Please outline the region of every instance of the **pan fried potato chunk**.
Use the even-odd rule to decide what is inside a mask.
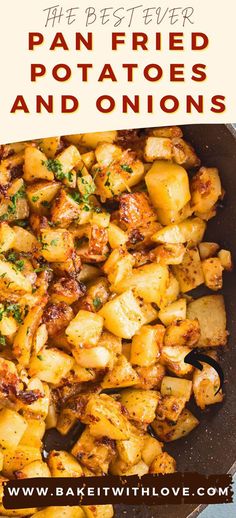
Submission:
[[[112,143],[116,140],[117,135],[117,131],[105,131],[103,132],[97,132],[80,134],[70,135],[65,136],[65,139],[69,142],[82,147],[96,149],[99,143],[103,142]]]
[[[114,516],[113,507],[112,505],[99,505],[97,506],[82,506],[82,508],[85,514],[85,518],[111,518]]]
[[[6,449],[4,455],[4,459],[3,472],[4,476],[9,477],[13,477],[14,473],[23,469],[27,465],[33,462],[37,461],[41,461],[41,452],[39,448],[31,447],[19,444],[16,448]]]
[[[155,242],[162,243],[179,244],[188,242],[188,244],[192,246],[196,246],[202,239],[206,228],[205,222],[199,218],[189,218],[182,222],[178,224],[173,224],[165,227],[152,236],[152,240]]]
[[[161,161],[157,160],[146,174],[145,180],[150,198],[153,204],[156,209],[171,210],[179,211],[189,202],[190,198],[189,181],[187,173],[184,168],[170,162]]]
[[[115,284],[114,289],[117,293],[122,293],[128,289],[132,289],[135,294],[143,299],[146,303],[156,303],[159,307],[161,304],[162,296],[167,286],[169,278],[169,273],[167,267],[159,264],[148,264],[132,270],[129,276],[123,279],[119,282]]]
[[[199,423],[198,419],[187,409],[185,408],[180,415],[176,423],[165,420],[164,421],[157,418],[152,424],[152,426],[155,432],[160,439],[165,442],[168,442],[180,439],[185,436],[189,434]]]
[[[34,418],[25,417],[26,423],[27,423],[27,427],[20,441],[20,444],[27,445],[38,448],[40,448],[42,444],[42,440],[44,435],[46,426],[44,421]]]
[[[181,138],[175,137],[177,138],[173,138],[172,142],[173,146],[173,158],[176,163],[179,164],[185,168],[188,169],[199,166],[200,165],[200,161],[195,152],[192,146]]]
[[[184,398],[188,401],[189,401],[192,393],[192,381],[190,380],[182,379],[168,376],[164,376],[162,380],[161,387],[161,395],[164,396],[173,396],[179,398]]]
[[[79,477],[83,476],[83,469],[77,460],[70,453],[63,451],[59,451],[53,450],[49,453],[48,462],[49,468],[51,472],[51,476],[56,477]]]
[[[70,258],[71,255],[74,248],[73,240],[71,234],[67,231],[63,229],[53,229],[49,228],[42,231],[41,237],[42,247],[42,254],[45,259],[49,262],[63,262]]]
[[[150,390],[132,389],[127,389],[122,392],[121,398],[121,402],[127,410],[131,419],[139,422],[148,424],[152,422],[155,418],[155,414],[160,396],[158,392]]]
[[[33,211],[43,215],[48,213],[51,203],[54,198],[58,192],[60,188],[60,184],[55,182],[38,182],[29,186],[26,190],[27,195],[31,208]]]
[[[33,234],[27,230],[18,226],[14,226],[13,228],[14,232],[14,241],[12,245],[12,248],[17,251],[27,253],[32,252],[34,248],[36,248],[38,244],[37,240]]]
[[[175,422],[177,421],[179,416],[184,408],[186,403],[186,398],[184,397],[178,397],[171,395],[165,395],[160,399],[156,413],[157,417],[160,419],[167,419],[168,421]]]
[[[129,467],[136,465],[141,459],[141,455],[143,444],[143,436],[133,427],[131,430],[129,439],[124,441],[117,441],[117,448],[119,459],[125,463]]]
[[[218,253],[218,257],[224,270],[228,271],[232,271],[233,267],[233,263],[232,256],[231,252],[229,250],[221,249]]]
[[[218,251],[220,247],[219,246],[217,243],[211,242],[200,242],[198,246],[201,259],[202,260],[204,260],[214,256]]]
[[[191,249],[187,249],[182,262],[180,265],[173,266],[173,270],[176,277],[179,283],[181,293],[185,293],[194,289],[200,285],[204,283],[204,278],[201,260],[200,259],[199,253],[197,248],[193,248]]]
[[[73,355],[78,365],[86,369],[103,369],[108,366],[111,360],[111,355],[109,351],[104,347],[100,346],[96,346],[89,349],[79,348],[73,351]]]
[[[105,394],[101,394],[100,396],[94,396],[90,398],[86,406],[84,419],[89,425],[89,429],[92,436],[99,437],[105,436],[115,440],[124,440],[129,438],[130,430],[129,421],[122,411],[122,406],[111,397]]]
[[[5,408],[0,411],[0,446],[4,449],[17,447],[27,427],[27,423],[23,417],[15,411],[10,409]]]
[[[138,380],[138,375],[132,367],[131,363],[128,361],[124,355],[120,355],[117,361],[111,371],[106,374],[103,380],[101,386],[102,384],[103,389],[112,388],[119,388],[131,386],[136,384]]]
[[[80,348],[82,344],[92,347],[97,345],[102,332],[103,326],[103,318],[99,314],[91,313],[90,311],[80,310],[75,317],[69,324],[66,329],[66,333],[68,340],[76,349],[76,350]]]
[[[142,460],[144,461],[146,465],[150,466],[156,457],[161,453],[162,453],[162,443],[158,441],[158,440],[147,434],[146,434],[143,439],[143,445],[141,453]]]
[[[169,326],[172,322],[186,319],[187,311],[187,302],[185,298],[181,298],[176,301],[168,305],[159,311],[158,317],[165,326]]]
[[[202,263],[202,267],[204,278],[205,285],[212,290],[217,291],[221,289],[223,285],[223,279],[222,277],[223,267],[219,258],[220,257],[211,257],[213,258],[205,259]]]
[[[64,378],[65,378],[73,366],[74,362],[72,357],[61,351],[55,348],[49,348],[44,347],[37,356],[32,356],[30,363],[29,372],[31,376],[37,376],[41,381],[45,381],[53,384],[57,384]]]
[[[185,346],[180,346],[176,345],[175,347],[163,346],[161,353],[161,361],[167,367],[169,371],[180,377],[185,376],[189,374],[193,371],[193,367],[190,365],[184,362],[185,356],[192,350]]]
[[[191,179],[191,202],[195,212],[201,213],[205,213],[211,210],[214,206],[218,200],[221,195],[222,191],[221,183],[218,170],[215,168],[210,168],[202,167],[195,176]]]
[[[0,253],[2,253],[7,251],[11,248],[14,242],[15,238],[15,233],[13,229],[5,222],[1,222],[3,223],[0,223]]]
[[[165,346],[172,347],[176,345],[192,347],[199,341],[200,335],[200,328],[199,323],[197,319],[193,320],[186,319],[184,320],[180,320],[176,322],[172,323],[167,327],[164,339]]]
[[[168,265],[172,265],[181,264],[182,261],[186,250],[186,247],[182,244],[177,244],[165,243],[167,244],[160,245],[156,248],[150,251],[150,258],[156,262],[161,264]]]
[[[93,471],[93,475],[102,475],[105,473],[107,473],[109,465],[114,455],[113,443],[108,441],[103,441],[96,436],[92,436],[87,426],[71,450],[72,454],[82,465],[84,470],[84,467],[91,469]]]
[[[220,382],[219,377],[215,369],[206,363],[202,363],[203,367],[203,371],[195,370],[193,376],[193,391],[196,403],[203,411],[206,406],[222,402],[224,396],[223,395],[222,390],[218,391],[220,386]],[[216,360],[215,356],[212,357]]]
[[[64,518],[85,518],[85,515],[81,507],[75,506],[62,506],[58,507],[54,506],[49,506],[51,507],[47,507],[33,515],[32,518],[56,518],[60,515]]]
[[[226,314],[223,296],[221,295],[208,295],[195,300],[188,305],[187,312],[187,318],[192,319],[196,319],[199,321],[201,334],[199,340],[196,345],[199,347],[213,347],[222,345],[226,345],[227,341],[226,320]]]
[[[30,281],[19,271],[17,271],[11,263],[6,261],[0,260],[0,289],[7,289],[9,294],[12,292],[20,295],[24,295],[26,293],[32,293],[32,286]]]
[[[47,168],[47,156],[38,149],[32,146],[28,146],[25,150],[24,165],[24,173],[23,177],[25,181],[29,182],[33,182],[40,179],[50,181],[54,181],[54,173]]]
[[[173,457],[171,457],[168,453],[164,452],[157,455],[157,456],[152,463],[150,467],[150,473],[153,474],[163,474],[174,473],[176,470],[176,462]]]
[[[139,379],[135,386],[139,389],[149,390],[150,389],[160,389],[161,382],[165,374],[165,368],[162,364],[158,363],[154,365],[149,367],[136,367],[136,371],[138,375]]]
[[[18,479],[33,478],[50,478],[51,476],[50,471],[46,463],[38,460],[39,461],[34,461],[31,463],[25,466],[20,470],[16,472],[16,478]]]
[[[130,360],[132,364],[137,365],[143,367],[147,367],[152,365],[156,363],[160,355],[160,349],[163,343],[164,331],[165,333],[164,327],[160,325],[154,326],[147,325],[142,327],[134,336],[132,340],[131,351],[131,355]]]
[[[104,318],[104,324],[105,328],[118,337],[131,339],[135,333],[139,330],[142,325],[146,323],[144,315],[138,301],[131,290],[127,290],[122,294],[107,302],[99,312],[99,315]]]
[[[153,136],[155,137],[148,137],[148,138],[145,145],[144,152],[144,157],[147,162],[152,162],[155,160],[171,160],[172,156],[172,144],[171,139],[163,137],[157,137]]]

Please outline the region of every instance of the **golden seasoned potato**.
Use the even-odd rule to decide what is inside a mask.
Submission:
[[[161,362],[172,372],[177,376],[185,376],[193,371],[193,367],[190,365],[184,362],[186,355],[192,350],[185,346],[180,346],[176,345],[175,347],[163,346],[161,353]]]
[[[196,217],[194,218],[189,218],[178,224],[173,224],[165,227],[152,236],[152,241],[160,243],[164,243],[179,244],[188,242],[188,246],[194,246],[198,244],[202,239],[206,228],[206,223],[201,219]]]
[[[15,411],[7,408],[3,408],[0,412],[0,445],[3,450],[8,449],[13,449],[17,447],[27,427],[27,423],[25,419],[19,414]]]
[[[21,436],[20,444],[40,448],[42,444],[42,440],[44,435],[46,426],[45,427],[45,422],[41,419],[25,417],[26,423],[27,423],[27,427],[22,437]]]
[[[144,157],[147,162],[152,162],[155,160],[171,160],[172,156],[172,143],[171,139],[163,137],[160,137],[152,136],[147,138],[144,150]]]
[[[115,363],[112,369],[105,375],[101,384],[102,388],[106,389],[109,388],[119,388],[131,386],[136,385],[138,380],[138,376],[134,369],[133,369],[131,364],[124,355],[120,355],[118,359]]]
[[[119,248],[126,244],[127,240],[128,242],[128,237],[127,233],[122,230],[119,226],[111,222],[110,223],[108,229],[108,236],[110,247],[113,249]]]
[[[33,462],[37,461],[41,461],[41,452],[39,448],[32,447],[19,444],[16,448],[6,449],[4,453],[4,459],[3,472],[4,476],[9,477],[13,477],[14,473],[20,471],[27,465]]]
[[[95,436],[92,436],[87,426],[78,440],[75,444],[72,449],[72,453],[75,458],[77,458],[80,463],[87,468],[91,469],[93,471],[93,475],[102,475],[107,473],[109,465],[111,461],[115,454],[114,447],[114,442],[107,440],[103,440]]]
[[[137,365],[143,367],[147,367],[155,364],[160,356],[160,349],[163,343],[164,333],[165,332],[164,327],[160,325],[154,326],[143,326],[134,336],[132,340],[130,360],[132,364]]]
[[[135,427],[133,427],[130,432],[130,436],[128,440],[121,441],[117,441],[117,448],[119,459],[125,463],[129,467],[133,466],[138,463],[141,459],[141,454],[143,446],[143,438],[142,434],[137,431]]]
[[[103,132],[97,132],[80,134],[70,135],[65,136],[65,139],[69,142],[82,147],[96,149],[97,145],[101,142],[113,143],[116,139],[117,135],[117,131],[105,131]]]
[[[187,173],[184,168],[171,162],[159,160],[153,163],[153,165],[146,175],[145,180],[150,198],[153,204],[156,209],[172,210],[179,211],[189,202],[190,198],[189,181]]]
[[[15,238],[15,233],[13,229],[5,222],[1,222],[0,225],[0,253],[2,253],[8,251],[12,246],[14,242]]]
[[[159,311],[158,317],[165,326],[169,326],[172,322],[186,319],[187,309],[187,302],[185,298],[181,298],[176,301],[170,304],[163,308]]]
[[[161,453],[162,453],[162,443],[158,441],[158,440],[147,434],[143,437],[143,445],[141,453],[142,460],[144,461],[146,465],[150,466],[156,457]]]
[[[104,394],[92,396],[87,403],[84,416],[84,421],[88,424],[91,435],[98,437],[106,436],[115,440],[124,440],[129,438],[130,430],[129,422],[122,409],[121,405],[110,396]]]
[[[53,384],[57,384],[64,378],[65,378],[73,366],[74,362],[72,357],[61,351],[55,348],[51,348],[43,347],[39,354],[31,357],[29,368],[29,372],[31,376],[37,376],[41,381],[45,381]]]
[[[69,453],[65,451],[59,451],[53,450],[49,453],[48,460],[48,464],[51,474],[51,476],[56,477],[79,477],[83,476],[83,469],[79,463],[74,456]]]
[[[223,267],[222,265],[219,257],[212,257],[202,261],[202,267],[204,278],[205,285],[212,290],[217,291],[221,289],[223,285],[223,276],[222,278]]]
[[[177,345],[180,346],[185,346],[192,347],[199,341],[200,335],[200,328],[199,323],[197,319],[193,320],[186,319],[184,320],[179,320],[176,322],[172,323],[167,327],[166,332],[164,338],[164,345],[169,347]]]
[[[193,248],[191,249],[187,249],[182,262],[180,265],[173,266],[173,270],[176,277],[179,283],[180,290],[183,294],[194,289],[200,285],[204,283],[204,278],[202,265],[199,253],[197,248]]]
[[[145,318],[139,303],[131,290],[127,290],[122,294],[107,302],[99,312],[99,315],[104,318],[104,324],[105,328],[115,335],[124,338],[130,339],[141,327],[145,323]]]
[[[111,361],[111,354],[106,348],[101,346],[97,346],[89,348],[80,348],[79,343],[77,348],[73,350],[73,355],[77,364],[81,367],[87,369],[102,369],[107,368]]]
[[[165,374],[165,368],[162,364],[158,363],[149,367],[136,367],[135,369],[137,373],[139,378],[138,381],[135,386],[138,388],[146,390],[153,389],[160,389],[161,383],[162,380]]]
[[[200,242],[198,246],[201,259],[202,260],[208,259],[209,257],[213,257],[218,251],[220,247],[217,243],[211,242]]]
[[[23,177],[25,181],[29,182],[33,182],[40,179],[50,181],[54,181],[54,175],[52,170],[48,169],[47,164],[47,156],[34,146],[27,146],[25,150],[24,163],[24,173]]]
[[[128,412],[130,417],[132,420],[147,424],[151,423],[155,419],[155,414],[160,397],[159,393],[153,390],[128,389],[123,391],[121,397],[121,401],[122,405],[124,405]]]
[[[192,393],[192,381],[168,376],[164,376],[162,380],[161,387],[161,395],[164,396],[173,396],[179,398],[185,398],[186,401],[189,401],[190,398]]]
[[[231,252],[229,250],[221,249],[218,253],[218,257],[224,270],[228,271],[232,271],[233,267],[233,263],[232,256]]]
[[[60,515],[64,518],[85,518],[85,516],[84,512],[81,507],[77,506],[58,506],[60,507],[53,506],[49,506],[51,507],[47,507],[33,515],[32,518],[56,518]]]
[[[220,382],[219,377],[215,369],[206,363],[202,363],[203,367],[202,371],[195,369],[193,376],[193,391],[196,403],[200,408],[204,410],[206,406],[222,402],[224,395],[223,397],[222,389],[217,393],[220,386]],[[216,360],[216,356],[211,354],[211,355]]]
[[[71,321],[66,329],[66,335],[70,343],[78,350],[81,346],[81,344],[92,347],[97,344],[101,335],[103,327],[103,319],[100,315],[83,310],[80,310],[75,317]]]
[[[153,474],[163,474],[174,473],[176,470],[176,462],[173,457],[171,457],[168,453],[164,452],[157,455],[157,456],[152,463],[150,467],[150,473]]]
[[[49,262],[63,262],[67,260],[71,257],[74,247],[73,240],[71,234],[67,230],[63,229],[53,229],[49,228],[42,231],[41,237],[42,249],[42,254],[45,259]]]
[[[48,214],[51,203],[58,192],[60,188],[60,184],[56,182],[37,182],[27,187],[26,191],[30,206],[33,212],[36,212],[42,215]]]
[[[215,168],[210,168],[202,167],[195,176],[191,179],[191,203],[193,207],[195,212],[201,213],[205,213],[211,210],[214,206],[218,200],[221,195],[222,191],[221,183],[218,170]]]
[[[165,442],[168,442],[180,439],[185,436],[189,434],[199,423],[198,419],[187,409],[184,409],[175,423],[165,420],[164,421],[157,418],[153,421],[152,426],[155,432],[160,439]]]
[[[16,471],[15,475],[17,479],[34,478],[50,478],[51,476],[50,471],[46,463],[42,461],[38,460],[39,461],[36,460],[25,466],[20,470]]]
[[[199,340],[196,345],[199,347],[213,347],[222,345],[226,345],[227,341],[226,318],[226,314],[223,295],[208,295],[195,300],[188,305],[187,310],[187,318],[194,320],[195,319],[199,320],[201,334]]]
[[[156,248],[152,249],[150,253],[150,259],[154,262],[155,262],[166,265],[172,265],[181,264],[182,261],[186,250],[186,248],[183,244],[179,243],[175,244],[167,243],[166,244],[160,245]]]
[[[179,164],[185,168],[188,169],[199,166],[200,165],[200,161],[197,156],[192,146],[181,138],[176,137],[172,139],[173,149],[173,158],[176,163]]]
[[[113,506],[109,504],[105,505],[89,506],[82,506],[82,508],[85,514],[85,518],[112,518],[114,515]]]

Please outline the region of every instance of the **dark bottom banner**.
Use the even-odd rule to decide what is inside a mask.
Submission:
[[[233,496],[231,475],[225,474],[206,476],[196,473],[176,473],[167,475],[144,475],[141,479],[137,476],[121,477],[116,476],[98,477],[60,478],[39,478],[9,481],[4,484],[3,506],[7,509],[16,509],[36,507],[62,506],[114,504],[138,505],[143,504],[149,505],[178,504],[219,504],[232,502]]]

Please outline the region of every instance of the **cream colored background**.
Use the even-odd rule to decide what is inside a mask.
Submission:
[[[169,0],[159,0],[155,3],[150,0],[133,1],[127,0],[92,0],[64,0],[56,2],[48,0],[2,0],[0,16],[1,71],[0,94],[0,142],[17,141],[44,136],[102,130],[172,124],[234,122],[236,118],[236,97],[235,36],[236,4],[235,0],[227,0],[220,2],[213,0]],[[69,26],[64,22],[54,28],[45,28],[45,14],[43,9],[58,3],[66,9],[79,6],[81,11],[91,4],[98,9],[107,6],[124,6],[129,7],[141,4],[145,7],[157,6],[168,7],[191,6],[195,8],[194,25],[187,24],[184,29],[177,23],[171,27],[167,21],[159,26],[152,24],[145,26],[141,20],[128,29],[125,23],[114,29],[110,23],[102,27],[99,23],[86,28],[82,22],[76,22]],[[83,84],[80,80],[80,72],[77,73],[75,64],[81,62],[94,62],[94,77],[99,74],[104,62],[109,62],[119,71],[119,64],[125,62],[138,62],[141,68],[147,64],[156,62],[165,67],[168,62],[185,62],[188,77],[193,63],[202,62],[207,64],[208,79],[202,83],[197,83],[187,80],[183,83],[169,83],[167,77],[156,83],[150,83],[143,79],[130,83],[124,83],[124,73],[120,71],[118,84],[107,80],[99,84],[94,80]],[[211,45],[204,51],[192,52],[187,44],[185,52],[172,52],[165,50],[158,52],[154,50],[131,52],[130,45],[122,46],[115,52],[111,52],[111,31],[122,32],[142,31],[149,33],[151,41],[155,33],[161,31],[166,41],[169,32],[185,32],[187,42],[191,31],[207,32]],[[158,106],[158,99],[167,94],[172,94],[183,100],[187,92],[192,95],[203,94],[205,98],[205,113],[202,115],[195,113],[191,115],[185,113],[185,104],[182,100],[179,110],[174,114],[163,114]],[[85,50],[80,52],[73,50],[72,43],[70,53],[59,49],[53,52],[48,50],[55,32],[62,31],[68,42],[72,42],[75,30],[86,34],[88,30],[93,31],[95,44],[93,53]],[[75,70],[73,78],[65,83],[56,82],[49,73],[35,83],[30,83],[30,62],[44,63],[50,72],[51,67],[58,63],[67,63]],[[53,92],[55,99],[55,114],[35,114],[35,95],[39,94],[45,96]],[[139,94],[142,100],[140,114],[121,114],[121,98],[122,94],[132,95]],[[76,95],[80,102],[80,110],[72,114],[60,114],[59,103],[61,94]],[[104,94],[109,94],[117,99],[116,109],[111,114],[101,114],[96,109],[96,98]],[[210,98],[216,94],[226,95],[227,109],[223,114],[210,113]],[[10,110],[17,94],[24,95],[30,109],[30,114],[19,113],[10,115]],[[44,32],[46,43],[32,52],[27,50],[29,32]],[[153,114],[146,114],[145,99],[148,94],[153,94],[156,99],[157,111]]]

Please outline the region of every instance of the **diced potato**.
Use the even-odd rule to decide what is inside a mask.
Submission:
[[[16,143],[17,148],[13,149],[13,151],[17,154],[11,154],[6,158],[1,160],[0,167],[0,183],[5,186],[5,185],[9,184],[11,177],[11,170],[22,165],[24,161],[24,146],[25,145],[21,146],[21,143]],[[9,153],[11,153],[12,149],[13,148],[9,149]]]
[[[90,311],[80,310],[72,321],[71,321],[66,329],[66,335],[69,341],[75,348],[78,353],[81,346],[81,344],[92,347],[97,345],[102,332],[103,326],[103,317],[96,313],[91,313]]]
[[[29,367],[29,372],[31,376],[37,375],[40,380],[48,382],[48,383],[57,384],[64,378],[65,378],[73,366],[74,362],[73,358],[61,351],[55,348],[49,348],[44,347],[37,356],[32,356]]]
[[[130,360],[132,364],[140,366],[150,366],[157,362],[160,355],[160,349],[163,343],[163,339],[165,330],[163,326],[158,325],[156,326],[143,326],[134,336],[132,340],[131,351],[131,355]]]
[[[138,463],[141,459],[141,453],[143,445],[143,436],[137,432],[134,427],[131,431],[129,439],[124,441],[117,441],[116,445],[119,456],[120,459],[130,467]]]
[[[38,328],[34,336],[33,343],[33,350],[35,353],[36,355],[42,349],[47,342],[48,340],[48,335],[47,328],[45,324],[41,324]]]
[[[39,146],[40,144],[40,149],[45,153],[48,158],[54,158],[57,152],[60,145],[60,137],[48,137],[50,138],[45,138],[40,141]]]
[[[138,383],[134,386],[139,389],[149,390],[150,389],[160,389],[161,381],[165,374],[165,368],[162,364],[158,363],[154,365],[149,367],[138,367],[137,366],[136,371],[139,377]]]
[[[19,414],[13,410],[5,408],[0,411],[0,444],[1,448],[5,449],[9,448],[9,449],[17,447],[27,427],[27,423],[25,419]]]
[[[164,376],[162,380],[161,387],[161,395],[164,396],[173,396],[179,398],[185,398],[187,402],[190,399],[192,391],[192,381],[168,376]]]
[[[115,224],[111,222],[110,222],[108,230],[108,235],[109,243],[112,249],[115,249],[125,245],[128,240],[128,235],[120,228]]]
[[[85,212],[85,206],[82,202],[74,200],[70,194],[65,189],[61,189],[59,194],[54,201],[52,205],[51,212],[51,221],[55,224],[65,228],[67,227],[75,220],[79,221],[80,224],[82,224],[82,219]],[[86,218],[90,219],[89,209],[86,213]]]
[[[180,292],[179,282],[173,274],[172,272],[169,272],[169,280],[165,291],[162,295],[160,303],[160,308],[161,310],[172,303],[178,299]]]
[[[208,259],[208,258],[213,256],[218,252],[219,248],[220,248],[218,244],[213,242],[200,242],[198,246],[201,259],[202,260]]]
[[[12,248],[17,251],[20,252],[28,253],[32,252],[34,248],[38,246],[38,242],[34,235],[30,232],[27,230],[23,228],[18,226],[14,226],[13,228],[14,232],[14,241],[12,245]]]
[[[6,449],[4,453],[4,458],[3,475],[9,477],[13,477],[14,473],[23,469],[26,465],[30,464],[35,461],[41,461],[41,452],[39,448],[32,447],[24,445],[19,444],[16,448],[10,449]]]
[[[155,303],[160,306],[163,293],[165,293],[166,288],[169,280],[169,276],[168,267],[164,265],[158,264],[148,264],[132,270],[131,274],[115,284],[114,289],[117,293],[121,293],[129,289],[133,289],[134,293],[148,303]]]
[[[169,421],[164,421],[159,419],[155,419],[152,424],[152,426],[155,432],[160,439],[166,442],[168,442],[180,439],[185,436],[189,434],[199,423],[198,419],[187,409],[184,409],[180,415],[176,423],[172,423]]]
[[[180,139],[183,135],[182,130],[177,126],[171,126],[167,127],[162,127],[152,128],[151,130],[151,134],[158,137],[175,138],[179,137]]]
[[[85,513],[85,517],[88,518],[112,518],[114,515],[113,506],[108,504],[108,505],[87,506],[82,506],[82,508]]]
[[[144,157],[147,162],[152,162],[157,159],[160,160],[171,160],[172,156],[172,143],[171,139],[163,137],[157,137],[153,136],[155,137],[148,137],[145,145],[144,152]]]
[[[187,173],[184,168],[173,163],[159,160],[161,161],[156,161],[146,175],[145,180],[148,190],[149,195],[153,204],[156,209],[172,210],[179,211],[189,202],[190,198],[189,181]]]
[[[77,349],[73,351],[73,354],[77,364],[81,367],[88,369],[102,369],[108,366],[111,359],[111,354],[105,347],[97,346],[87,349],[78,347]]]
[[[23,177],[25,181],[30,182],[41,179],[43,180],[52,181],[54,180],[54,175],[52,171],[48,170],[47,165],[47,156],[34,146],[27,146],[25,150],[24,171]]]
[[[51,507],[47,507],[33,515],[32,518],[58,518],[59,515],[63,518],[85,518],[85,514],[81,507],[77,506],[58,506],[60,507],[53,506],[49,506]]]
[[[81,158],[87,169],[90,170],[96,161],[96,159],[94,151],[90,151],[81,155]]]
[[[75,444],[72,449],[72,453],[77,460],[83,465],[83,469],[85,470],[84,465],[87,469],[91,469],[94,473],[92,474],[101,475],[107,473],[109,465],[115,453],[112,447],[112,443],[109,443],[109,441],[103,443],[99,438],[91,435],[89,430],[87,426]]]
[[[42,440],[45,432],[45,422],[41,419],[26,418],[27,427],[20,441],[20,444],[37,448],[40,448],[42,444]]]
[[[136,464],[128,469],[123,473],[123,475],[128,476],[137,475],[140,479],[143,475],[147,474],[149,469],[147,465],[141,460]]]
[[[182,222],[193,215],[193,210],[190,204],[190,202],[189,202],[180,210],[156,209],[158,220],[162,225],[165,225],[178,224]]]
[[[129,362],[124,355],[120,355],[112,370],[105,375],[101,384],[103,389],[112,388],[119,388],[131,386],[136,384],[138,380],[138,376],[132,366]]]
[[[161,453],[162,453],[162,443],[158,441],[158,440],[147,434],[144,438],[143,443],[143,445],[141,453],[142,460],[144,461],[146,465],[150,466],[156,457]]]
[[[216,291],[220,290],[222,288],[223,284],[223,279],[222,275],[223,271],[223,267],[219,258],[220,257],[211,257],[213,258],[205,259],[202,263],[202,267],[204,278],[205,285],[210,289]]]
[[[26,293],[32,293],[32,286],[30,280],[25,277],[20,271],[14,269],[14,265],[9,262],[0,259],[0,290],[7,290],[8,296],[9,299],[9,293],[15,293],[19,295],[23,295]]]
[[[138,301],[131,290],[127,290],[122,294],[107,302],[99,312],[99,313],[104,319],[104,326],[112,333],[122,338],[130,339],[140,328],[145,323],[145,318]]]
[[[157,456],[152,463],[150,467],[150,473],[153,474],[163,474],[174,473],[176,470],[176,462],[174,458],[170,456],[167,452],[163,452],[158,455]]]
[[[37,182],[27,187],[26,191],[30,205],[30,206],[33,211],[43,215],[48,213],[52,201],[58,192],[60,188],[60,184],[55,182]]]
[[[185,406],[186,402],[186,398],[184,397],[178,397],[171,395],[162,396],[162,397],[160,401],[156,412],[157,418],[164,420],[165,419],[171,422],[176,422],[178,419]]]
[[[105,394],[101,394],[100,396],[94,396],[90,398],[85,410],[85,420],[89,425],[91,435],[100,437],[105,436],[115,440],[125,440],[129,438],[130,434],[129,423],[127,418],[122,411],[122,406],[111,397]]]
[[[3,467],[4,456],[3,452],[0,452],[0,471],[2,471]]]
[[[152,322],[158,318],[158,311],[151,305],[153,304],[146,304],[141,301],[140,302],[140,309],[141,309],[144,320],[143,324],[148,324]]]
[[[177,346],[173,347],[163,346],[161,353],[161,360],[167,368],[177,376],[185,376],[193,371],[193,367],[190,365],[184,362],[186,355],[192,350],[185,346]]]
[[[81,161],[81,156],[76,146],[72,145],[63,150],[56,158],[59,163],[61,167],[61,174],[59,179],[61,179],[63,183],[69,187],[75,188],[76,184],[76,174],[73,170]]]
[[[205,213],[211,210],[214,206],[218,200],[221,195],[222,190],[221,183],[218,170],[215,168],[210,168],[202,167],[195,176],[191,179],[191,203],[193,207],[195,212],[201,213]]]
[[[79,477],[83,476],[83,469],[79,463],[74,456],[69,453],[65,451],[59,451],[53,450],[49,452],[48,461],[48,465],[51,472],[51,476],[56,477]]]
[[[160,245],[156,248],[152,250],[151,251],[150,256],[151,260],[164,265],[174,265],[179,264],[182,262],[186,249],[186,247],[182,244],[177,244],[165,243],[167,244]]]
[[[121,402],[125,407],[129,413],[130,419],[143,423],[149,424],[154,420],[157,407],[160,396],[159,392],[149,390],[133,389],[127,389],[122,392],[121,398]]]
[[[65,137],[68,142],[72,142],[73,144],[94,149],[95,149],[100,142],[104,142],[113,143],[115,140],[117,135],[117,131],[106,131],[102,132],[86,133],[82,134],[70,135]]]
[[[10,316],[3,315],[2,319],[0,322],[0,333],[2,336],[6,336],[11,337],[15,334],[18,328],[18,325],[14,317]]]
[[[0,210],[0,216],[1,220],[10,222],[23,219],[28,218],[29,214],[29,209],[25,193],[25,186],[24,182],[22,178],[18,178],[13,180],[8,189],[5,197],[1,199]]]
[[[172,139],[173,147],[173,158],[175,162],[181,165],[187,169],[188,169],[199,166],[200,165],[200,161],[197,156],[192,146],[188,143],[183,140],[183,139],[177,137]]]
[[[196,218],[189,218],[182,222],[178,224],[173,224],[165,227],[152,236],[152,240],[159,243],[170,243],[175,244],[188,242],[190,246],[194,246],[202,240],[206,227],[205,223],[202,219],[194,217]]]
[[[71,234],[67,230],[61,229],[53,229],[49,228],[42,231],[41,237],[42,247],[42,254],[45,259],[49,262],[63,262],[70,258],[74,248],[73,240]]]
[[[170,304],[159,311],[158,317],[165,326],[169,326],[172,322],[186,319],[187,309],[187,303],[185,298],[181,298],[176,301],[171,304]]]
[[[218,257],[224,270],[228,271],[232,271],[233,267],[233,262],[231,253],[229,250],[221,249],[218,253]]]
[[[222,402],[224,397],[222,391],[217,392],[220,386],[220,380],[218,374],[215,369],[206,363],[202,363],[203,367],[202,371],[195,369],[193,376],[193,391],[196,403],[203,411],[206,406]],[[216,359],[216,358],[213,354],[213,358]]]
[[[51,477],[51,475],[48,467],[46,463],[42,461],[38,460],[37,460],[25,466],[20,470],[16,472],[16,479],[35,478],[47,478]]]
[[[173,266],[173,270],[176,277],[179,283],[181,293],[185,293],[194,289],[200,285],[204,283],[204,277],[202,268],[202,264],[200,258],[199,253],[197,248],[193,248],[191,249],[187,249],[185,254],[181,265]]]
[[[174,322],[169,325],[166,330],[164,341],[165,346],[173,347],[174,345],[192,347],[199,341],[200,335],[200,328],[199,323],[197,319],[193,320],[186,319],[184,320],[179,320],[178,322]]]
[[[121,248],[113,250],[108,259],[105,263],[103,267],[104,271],[108,276],[109,281],[112,285],[113,291],[118,291],[119,293],[126,290],[122,290],[123,284],[127,282],[127,278],[132,274],[132,268],[135,262],[135,258],[125,250]],[[122,287],[119,289],[120,285]]]
[[[3,223],[0,223],[0,253],[8,251],[12,246],[14,242],[15,237],[15,233],[13,229],[5,222],[1,222]]]
[[[23,323],[21,324],[15,337],[14,336],[13,349],[14,354],[18,361],[21,366],[25,367],[29,365],[30,357],[32,351],[34,335],[40,323],[43,313],[43,306],[38,305],[31,308],[24,319]]]
[[[44,419],[47,417],[49,407],[50,397],[50,391],[48,386],[46,383],[42,383],[40,379],[36,377],[31,378],[27,386],[27,390],[32,391],[36,391],[42,396],[30,405],[26,403],[21,403],[21,407],[23,414],[26,419],[30,418],[39,419],[39,418]]]
[[[94,179],[97,189],[96,193],[104,199],[111,198],[116,195],[118,195],[125,191],[129,191],[129,189],[141,181],[145,172],[143,163],[137,159],[133,151],[127,150],[122,151],[121,147],[112,144],[102,143],[97,147],[95,152],[98,163],[93,166],[92,171],[94,174]]]
[[[211,295],[209,296],[205,296],[195,300],[188,305],[187,312],[187,318],[192,319],[198,319],[200,326],[201,334],[196,347],[211,347],[223,345],[226,345],[227,341],[226,320],[226,314],[224,300],[221,295]]]

